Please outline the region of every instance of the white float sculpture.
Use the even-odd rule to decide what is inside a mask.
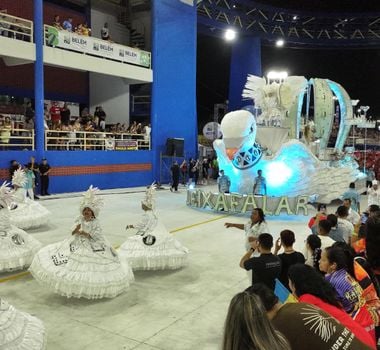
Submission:
[[[353,117],[350,97],[338,83],[323,79],[312,79],[308,82],[304,77],[289,77],[280,83],[267,83],[263,77],[249,76],[242,96],[254,100],[256,110],[261,110],[260,115],[255,116],[247,110],[234,111],[225,115],[221,123],[222,139],[214,140],[214,148],[217,154],[219,165],[231,179],[231,192],[246,194],[252,193],[254,180],[258,170],[262,170],[267,183],[267,196],[279,197],[283,196],[294,197],[306,195],[319,202],[328,203],[341,196],[351,182],[359,176],[358,166],[351,155],[342,151],[351,126]],[[337,138],[333,147],[328,147],[334,121],[336,104],[335,100],[339,105],[339,118]],[[314,101],[314,114],[309,116],[310,103]],[[301,115],[302,110],[306,110],[306,116]],[[302,108],[306,99],[306,108]]]

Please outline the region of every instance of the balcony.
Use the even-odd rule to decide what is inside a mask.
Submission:
[[[126,83],[131,84],[148,83],[153,81],[153,73],[151,69],[151,56],[150,52],[145,51],[87,36],[80,35],[45,25],[44,30],[44,64],[54,66],[109,75],[126,79]],[[7,66],[11,66],[32,63],[36,60],[35,47],[33,40],[33,22],[25,19],[2,13],[0,17],[0,56]]]

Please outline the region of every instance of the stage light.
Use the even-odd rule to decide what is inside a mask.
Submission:
[[[278,39],[275,44],[277,48],[278,47],[283,47],[285,42],[283,39]]]
[[[292,18],[294,21],[298,19],[298,16],[296,15],[295,14]]]
[[[231,29],[227,29],[224,36],[227,41],[231,41],[235,39],[236,37],[236,33],[235,31]]]
[[[278,72],[276,71],[269,71],[267,75],[268,80],[284,80],[288,77],[288,73],[285,71]]]

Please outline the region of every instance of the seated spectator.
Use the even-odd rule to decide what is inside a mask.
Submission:
[[[252,283],[263,283],[273,290],[275,286],[275,279],[280,277],[281,269],[281,260],[276,256],[272,254],[271,250],[273,246],[273,237],[268,233],[263,233],[259,235],[258,239],[251,243],[252,248],[243,256],[240,262],[240,267],[245,269],[248,271],[252,270]],[[257,257],[251,257],[256,248],[261,255]]]
[[[354,334],[337,320],[329,314],[315,306],[304,302],[281,304],[277,296],[266,286],[260,283],[246,289],[246,291],[259,297],[267,313],[267,315],[276,329],[282,333],[288,341],[292,350],[322,350],[326,349],[337,350],[364,350],[375,349],[375,346],[370,346],[363,342]],[[261,348],[266,350],[271,348]],[[365,338],[364,334],[361,339]]]
[[[109,33],[108,23],[106,22],[105,22],[101,30],[101,38],[104,40],[110,41],[111,39]]]
[[[349,211],[347,207],[345,206],[338,206],[336,214],[338,218],[337,233],[337,234],[341,235],[346,243],[350,244],[352,235],[354,232],[354,227],[352,223],[351,223],[347,220]]]
[[[290,346],[284,336],[273,328],[266,314],[266,312],[260,300],[256,295],[245,292],[241,292],[234,296],[230,303],[228,312],[225,323],[222,350],[265,350],[291,350]]]
[[[312,234],[307,237],[305,247],[304,255],[306,260],[305,263],[306,264],[314,268],[315,270],[320,272],[319,267],[319,263],[321,255],[322,250],[321,247],[321,240],[319,236],[317,235]]]
[[[70,16],[68,19],[64,21],[62,26],[63,28],[64,29],[70,32],[73,32],[72,18]]]
[[[369,334],[343,310],[341,305],[337,298],[335,289],[324,278],[324,277],[309,266],[300,264],[297,264],[290,267],[289,272],[289,286],[293,294],[297,297],[300,302],[308,303],[316,306],[331,315],[352,332],[359,339],[368,345],[374,347],[375,343]]]
[[[325,277],[328,282],[335,288],[339,302],[342,304],[344,310],[366,330],[375,340],[374,323],[366,307],[365,302],[362,296],[363,290],[355,279],[354,274],[353,267],[347,265],[347,258],[343,250],[337,247],[329,247],[322,251],[320,263],[320,270],[326,273]]]
[[[281,261],[281,273],[279,279],[284,286],[288,287],[288,271],[291,266],[298,263],[305,264],[305,258],[303,254],[294,250],[293,246],[295,242],[295,235],[293,231],[289,230],[284,230],[280,232],[280,237],[276,242],[274,253],[275,256],[277,254]],[[279,249],[280,251],[281,247],[283,247],[284,251],[283,253],[278,255]]]
[[[325,220],[326,218],[326,206],[327,205],[319,203],[317,207],[317,214],[309,220],[308,226],[311,230],[313,234],[317,234],[318,226],[320,220]]]

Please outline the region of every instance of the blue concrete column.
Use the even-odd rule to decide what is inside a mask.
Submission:
[[[44,74],[43,51],[44,32],[43,25],[43,0],[34,0],[34,37],[36,52],[36,59],[34,67],[35,108],[35,131],[36,135],[35,140],[36,153],[37,161],[40,161],[44,154],[44,83]]]
[[[252,101],[243,101],[241,96],[248,74],[262,76],[261,59],[261,42],[259,38],[251,37],[240,37],[233,45],[231,58],[230,69],[229,100],[229,111],[240,109],[244,106],[252,104]]]
[[[197,126],[196,103],[196,41],[197,29],[196,6],[187,4],[178,0],[152,0],[152,64],[153,74],[151,120],[152,124],[152,149],[154,153],[153,168],[154,179],[159,179],[159,170],[160,165],[159,158],[160,151],[164,152],[167,138],[184,138],[185,157],[195,157],[197,149]]]

